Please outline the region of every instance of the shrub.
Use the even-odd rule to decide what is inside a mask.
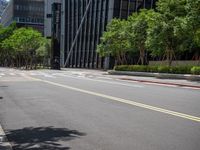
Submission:
[[[189,66],[172,66],[174,67],[170,67],[170,73],[179,74],[190,74],[191,72],[191,68],[193,67]]]
[[[158,72],[158,66],[148,66],[147,68],[147,72],[152,72],[153,73]]]
[[[119,65],[121,66],[116,66],[115,65],[114,70],[119,71],[132,71],[130,70],[129,69],[129,65]]]
[[[119,65],[121,66],[116,66],[115,65],[114,70],[119,71],[131,71],[146,72],[147,70],[147,66],[139,65]]]
[[[170,67],[168,66],[158,66],[158,72],[161,73],[170,73]]]
[[[195,67],[189,66],[170,66],[172,67],[168,66],[152,66],[136,65],[122,65],[120,66],[115,66],[114,70],[119,71],[130,71],[147,72],[153,72],[166,73],[183,74],[192,74],[190,73],[198,75],[200,74],[200,66],[193,66]]]
[[[146,72],[147,70],[147,66],[141,65],[133,65],[132,67],[134,71],[142,72]]]
[[[200,75],[200,66],[195,66],[191,68],[191,73],[196,75]]]

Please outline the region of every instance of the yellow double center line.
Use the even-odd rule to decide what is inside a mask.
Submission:
[[[24,76],[24,77],[37,81],[41,81],[45,83],[46,83],[60,87],[75,91],[87,94],[104,98],[114,101],[115,101],[127,104],[134,106],[141,107],[139,108],[144,108],[150,110],[162,113],[174,116],[197,122],[200,122],[200,117],[198,117],[182,113],[165,109],[149,105],[141,103],[136,102],[131,100],[115,97],[99,93],[86,90],[65,85],[49,81],[35,78],[33,78],[29,76]]]

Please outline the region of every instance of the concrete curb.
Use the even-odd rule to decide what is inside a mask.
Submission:
[[[144,83],[161,84],[159,85],[169,85],[181,87],[186,87],[191,88],[200,89],[200,86],[190,85],[185,84],[173,83],[168,82],[168,83],[154,81],[140,80],[131,79],[123,78],[118,78],[121,80],[134,81]]]
[[[109,73],[107,74],[116,75],[121,75],[136,76],[149,77],[153,77],[167,79],[183,79],[193,81],[200,81],[200,75],[196,75],[184,74],[175,74],[161,73],[157,73],[141,72],[136,72],[124,71],[120,71],[111,70],[107,72]]]
[[[3,130],[0,124],[0,150],[12,150],[12,146],[11,145],[8,141],[4,131]]]

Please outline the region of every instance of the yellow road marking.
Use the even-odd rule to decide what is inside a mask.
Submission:
[[[61,87],[75,91],[82,92],[80,93],[85,93],[91,95],[100,97],[105,98],[110,100],[119,102],[142,108],[143,108],[154,111],[170,115],[182,118],[189,120],[195,121],[196,122],[200,122],[200,117],[198,117],[182,113],[165,109],[149,105],[141,103],[126,99],[116,97],[103,94],[86,90],[81,89],[65,85],[49,81],[35,78],[28,76],[23,76],[29,79],[31,79],[37,81],[42,81],[42,82],[57,86]]]

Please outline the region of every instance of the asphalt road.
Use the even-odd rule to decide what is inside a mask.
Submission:
[[[14,150],[110,150],[200,150],[200,89],[190,89],[179,87],[168,87],[150,84],[141,83],[117,80],[109,76],[104,75],[101,71],[76,70],[62,71],[45,70],[33,71],[21,71],[12,69],[0,68],[0,123],[4,130]]]

